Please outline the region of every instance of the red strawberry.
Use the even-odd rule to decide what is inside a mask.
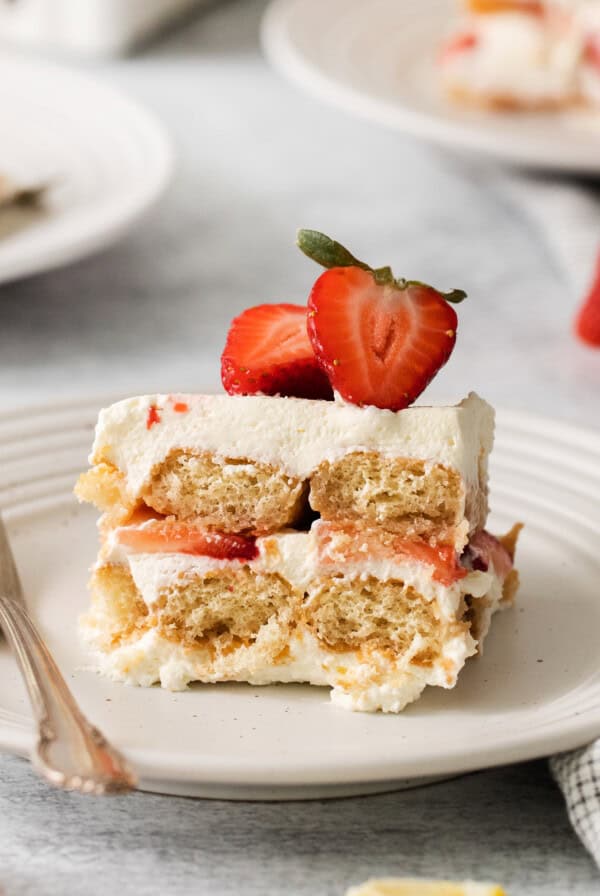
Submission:
[[[600,347],[600,251],[596,263],[596,268],[592,284],[583,304],[578,313],[575,322],[575,330],[576,334],[582,341],[591,346]]]
[[[600,70],[600,35],[596,34],[588,38],[587,42],[584,48],[584,59],[586,63]]]
[[[358,405],[371,405],[398,411],[414,401],[448,359],[455,344],[458,317],[448,301],[461,301],[466,295],[458,290],[445,294],[419,282],[394,279],[390,268],[371,269],[338,244],[321,234],[311,231],[300,231],[298,240],[300,248],[313,259],[330,268],[316,281],[309,298],[308,332],[316,356],[334,388],[345,400]]]
[[[467,570],[459,564],[455,548],[451,545],[440,543],[434,546],[420,538],[404,538],[400,536],[384,534],[377,530],[366,528],[361,524],[340,524],[321,521],[314,529],[317,540],[319,562],[324,565],[337,563],[341,560],[346,563],[363,562],[365,554],[365,545],[369,558],[376,560],[413,561],[434,567],[433,578],[445,585],[451,585],[467,575]],[[347,541],[339,541],[339,536],[347,536]]]
[[[259,554],[253,538],[204,530],[192,524],[162,520],[158,520],[149,524],[124,526],[116,528],[116,538],[119,544],[135,553],[178,553],[207,556],[213,558],[227,560],[241,559],[252,560]]]
[[[465,552],[468,567],[476,570],[487,571],[491,563],[497,575],[504,579],[509,573],[513,567],[513,559],[507,549],[500,540],[485,530],[480,530],[472,536]]]
[[[448,39],[443,45],[440,51],[439,57],[439,61],[443,64],[457,55],[473,49],[477,46],[478,40],[477,35],[471,31],[464,31],[456,34]]]
[[[320,368],[314,355],[306,330],[306,308],[290,304],[266,304],[249,308],[232,321],[221,360],[221,375],[224,388],[230,394],[248,395],[257,393],[317,399],[332,399],[332,390],[326,375]]]

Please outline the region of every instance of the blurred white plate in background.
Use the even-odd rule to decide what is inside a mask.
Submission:
[[[316,96],[380,124],[445,145],[494,156],[505,161],[530,167],[586,173],[600,173],[600,114],[582,111],[557,114],[523,114],[493,113],[452,104],[445,99],[438,85],[435,58],[439,43],[458,15],[460,5],[452,0],[275,0],[267,10],[262,27],[263,46],[272,63],[287,77]]]
[[[83,710],[127,756],[140,775],[142,789],[196,796],[245,799],[326,797],[381,791],[417,784],[424,777],[448,775],[531,758],[582,745],[600,734],[600,663],[598,658],[600,555],[600,434],[521,414],[500,412],[491,469],[492,531],[503,532],[517,519],[525,523],[517,556],[522,582],[515,607],[496,618],[482,657],[470,661],[451,692],[432,687],[400,716],[352,713],[330,704],[329,689],[290,685],[256,688],[241,684],[201,685],[182,693],[131,687],[100,678],[93,670],[91,658],[79,643],[76,622],[87,605],[86,578],[97,549],[96,511],[78,505],[71,492],[78,473],[85,465],[101,400],[90,400],[0,414],[0,499],[30,608]],[[33,737],[29,705],[14,659],[0,638],[0,749],[26,754]]]
[[[0,283],[69,263],[106,246],[120,237],[161,194],[167,183],[173,164],[168,136],[152,116],[111,88],[66,68],[4,53],[0,61],[0,173],[23,183],[52,182],[44,209],[14,208],[0,209]]]

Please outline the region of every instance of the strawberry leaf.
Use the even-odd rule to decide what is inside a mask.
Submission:
[[[443,292],[441,293],[447,301],[453,304],[457,304],[463,301],[467,297],[467,293],[463,290],[459,289],[454,289],[447,292]]]
[[[407,280],[403,278],[394,278],[391,267],[387,266],[375,269],[354,257],[344,246],[319,231],[307,229],[300,229],[297,234],[297,245],[304,254],[327,269],[339,267],[355,267],[372,273],[376,283],[380,285],[391,284],[401,290],[411,286],[420,286],[430,289],[430,285],[414,280]],[[454,304],[461,303],[467,296],[466,292],[460,289],[454,289],[447,292],[436,290],[447,302]]]
[[[457,304],[463,301],[467,297],[467,293],[463,290],[459,289],[454,289],[447,292],[436,290],[446,301],[452,304]],[[431,287],[427,284],[420,281],[412,280],[408,281],[404,280],[397,280],[396,285],[400,288],[405,288],[408,286],[418,286],[430,289]]]
[[[370,266],[354,257],[344,246],[318,231],[306,229],[300,229],[297,234],[297,244],[302,252],[317,263],[326,268],[343,267],[357,267],[368,271],[372,270]]]

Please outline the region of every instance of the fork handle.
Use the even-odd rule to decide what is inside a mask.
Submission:
[[[110,745],[98,729],[91,725],[79,709],[75,700],[51,655],[24,607],[0,593],[0,624],[14,652],[27,688],[38,730],[38,737],[31,756],[34,767],[48,782],[59,788],[97,794],[128,791],[136,785],[135,777],[118,751]]]

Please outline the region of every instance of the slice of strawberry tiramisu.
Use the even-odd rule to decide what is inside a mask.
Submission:
[[[479,102],[497,109],[522,110],[559,110],[577,103],[600,107],[600,0],[465,0],[463,21],[443,47],[439,59],[444,85],[449,94],[456,99]]]
[[[408,407],[452,352],[458,319],[451,303],[464,298],[464,292],[441,293],[418,282],[395,279],[389,268],[372,269],[320,233],[302,231],[300,247],[327,268],[314,285],[307,306],[265,305],[249,309],[233,321],[222,357],[222,377],[229,395],[150,395],[121,401],[100,413],[89,471],[79,480],[78,495],[100,506],[102,547],[92,578],[92,606],[81,625],[105,673],[127,682],[181,688],[191,681],[305,682],[332,687],[335,701],[351,709],[399,711],[429,684],[452,688],[466,659],[480,649],[494,611],[511,602],[518,583],[513,566],[516,530],[500,541],[487,533],[487,461],[493,438],[493,409],[474,394],[450,407]]]

